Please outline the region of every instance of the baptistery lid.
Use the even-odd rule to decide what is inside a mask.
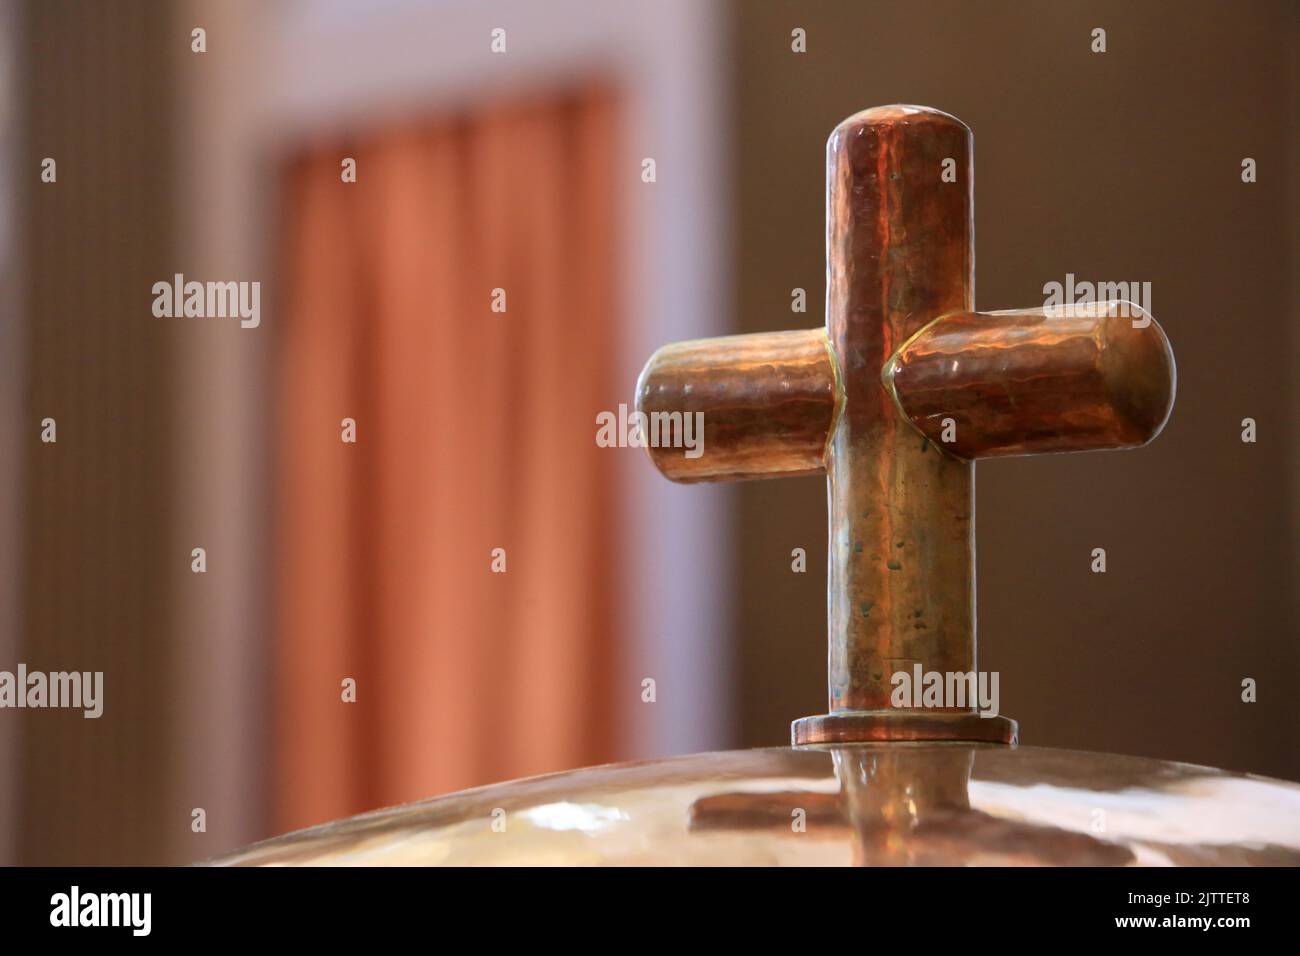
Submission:
[[[603,766],[483,787],[368,814],[278,837],[213,862],[226,865],[881,865],[1076,865],[1109,866],[1300,865],[1300,784],[1151,759],[1029,747],[887,744],[821,749],[780,748],[708,753],[648,762]]]

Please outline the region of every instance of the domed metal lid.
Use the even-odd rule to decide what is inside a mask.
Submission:
[[[213,862],[224,865],[1077,865],[1300,865],[1300,785],[1151,759],[1033,748],[889,744],[822,749],[774,749],[715,753],[581,770],[486,787],[347,819],[280,837]]]

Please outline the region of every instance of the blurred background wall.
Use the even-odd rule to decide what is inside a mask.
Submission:
[[[175,780],[171,736],[181,704],[174,680],[174,664],[184,643],[172,625],[177,593],[169,553],[175,494],[176,328],[148,321],[151,283],[168,274],[177,215],[172,197],[172,89],[168,81],[167,20],[147,5],[79,5],[56,3],[7,10],[16,67],[8,72],[18,102],[6,111],[19,133],[9,182],[16,184],[12,249],[22,260],[26,311],[6,310],[7,322],[25,316],[14,352],[5,356],[6,395],[12,398],[14,466],[6,469],[6,496],[17,502],[18,527],[5,543],[20,591],[0,669],[104,671],[107,686],[104,719],[86,720],[78,710],[8,710],[0,712],[0,723],[18,738],[3,773],[11,809],[7,844],[17,859],[33,862],[148,862],[168,854],[169,793]],[[44,158],[55,159],[54,182],[40,182]],[[53,444],[40,440],[46,419],[54,420]]]
[[[850,3],[322,0],[91,4],[10,0],[1,5],[0,170],[13,185],[0,208],[0,668],[105,670],[106,715],[0,711],[0,863],[189,862],[297,825],[496,779],[604,760],[787,741],[789,720],[825,709],[825,486],[818,478],[721,488],[670,486],[632,449],[596,449],[592,411],[628,402],[640,363],[666,340],[821,324],[825,136],[842,117],[873,104],[917,102],[954,112],[975,130],[979,308],[1038,305],[1044,282],[1078,278],[1146,281],[1179,360],[1180,396],[1166,433],[1140,453],[1004,460],[979,467],[980,667],[1001,672],[1002,710],[1020,720],[1024,743],[1152,755],[1300,779],[1297,412],[1296,10],[1291,3]],[[178,272],[197,280],[260,280],[262,324],[153,317],[150,286]],[[1260,680],[1259,703],[1240,704],[1241,678]],[[1107,548],[1108,574],[1089,573],[1091,548]],[[58,418],[58,444],[39,442],[43,417]],[[341,418],[357,418],[358,443],[339,442]],[[58,183],[40,182],[41,158],[58,159]],[[1259,182],[1240,182],[1242,157],[1258,160]],[[1241,443],[1241,418],[1259,422],[1259,442]],[[509,571],[493,575],[490,550],[505,547]],[[808,572],[791,572],[792,548],[808,550]],[[358,679],[356,704],[339,699],[343,678]],[[355,184],[338,175],[343,157],[358,159]],[[1089,51],[1096,26],[1107,29],[1107,53]],[[507,289],[507,312],[489,310],[494,287]],[[807,291],[808,312],[791,313],[792,289]],[[505,29],[506,53],[491,52],[493,29]]]

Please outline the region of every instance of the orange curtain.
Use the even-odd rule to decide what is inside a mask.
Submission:
[[[283,260],[287,284],[278,350],[278,507],[275,827],[282,830],[455,789],[612,759],[618,746],[612,699],[618,532],[612,451],[595,446],[595,416],[629,390],[611,380],[617,333],[615,186],[616,107],[607,92],[595,90],[485,110],[465,117],[315,149],[288,170]],[[356,159],[356,183],[342,182],[342,157]],[[343,419],[355,420],[356,443],[343,442]],[[505,551],[505,573],[491,570],[495,548]],[[346,678],[356,680],[356,702],[342,700]],[[497,289],[504,290],[505,312],[492,311]]]

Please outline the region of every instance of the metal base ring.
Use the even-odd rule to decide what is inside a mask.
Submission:
[[[877,711],[848,711],[807,717],[794,721],[791,726],[792,745],[904,742],[948,742],[1000,744],[1015,747],[1018,743],[1018,723],[1004,716],[982,717],[975,712],[931,711],[900,709]]]

